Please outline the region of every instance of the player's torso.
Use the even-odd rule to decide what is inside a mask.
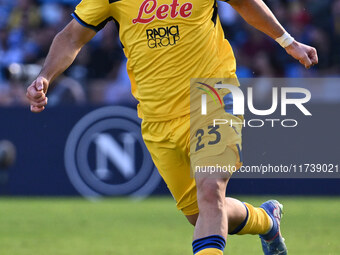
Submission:
[[[157,116],[161,119],[170,119],[189,110],[190,78],[199,77],[221,76],[234,71],[235,67],[233,54],[229,45],[224,39],[224,35],[218,18],[216,0],[111,0],[110,13],[119,27],[119,35],[126,55],[128,59],[128,70],[132,85],[132,92],[140,102],[140,109],[143,117],[148,116]]]

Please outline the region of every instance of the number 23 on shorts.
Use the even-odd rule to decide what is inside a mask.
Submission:
[[[196,152],[202,149],[206,146],[218,144],[221,140],[221,133],[219,132],[220,126],[218,125],[212,126],[214,125],[211,125],[207,127],[207,130],[202,129],[198,129],[195,134],[195,136],[197,139],[197,141],[195,147],[195,152]],[[202,139],[208,134],[209,136],[209,140],[205,139]]]

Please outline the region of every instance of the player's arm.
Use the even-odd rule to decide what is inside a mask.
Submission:
[[[40,73],[36,80],[28,87],[26,94],[31,106],[31,111],[37,113],[43,111],[47,103],[46,93],[50,83],[54,80],[70,66],[83,46],[95,36],[96,32],[93,30],[80,25],[76,20],[72,20],[64,29],[55,36],[44,64]]]
[[[271,11],[262,0],[231,0],[227,2],[243,17],[246,22],[279,42],[285,48],[286,52],[299,61],[303,65],[308,68],[318,63],[318,58],[316,49],[307,45],[295,41],[292,37],[287,37],[289,36],[279,22],[275,17]],[[288,46],[284,45],[288,43]]]

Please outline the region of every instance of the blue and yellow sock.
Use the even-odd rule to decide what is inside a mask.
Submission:
[[[192,244],[193,248],[193,251],[194,255],[222,255],[226,244],[225,238],[219,235],[212,235],[206,237],[194,240]]]
[[[246,218],[242,224],[231,233],[229,234],[235,234],[239,235],[248,234],[260,234],[264,235],[268,233],[272,228],[274,223],[270,217],[263,208],[256,208],[249,204],[248,203],[244,203],[245,206],[247,211],[247,215]]]

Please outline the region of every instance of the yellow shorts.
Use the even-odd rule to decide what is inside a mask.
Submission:
[[[190,114],[169,121],[159,122],[142,122],[142,133],[145,143],[160,174],[166,183],[173,196],[177,203],[177,208],[182,211],[185,215],[192,215],[198,213],[196,184],[191,169],[195,168],[195,165],[203,163],[216,164],[216,159],[223,158],[233,158],[233,163],[237,169],[241,166],[241,133],[242,125],[237,125],[233,128],[228,125],[219,125],[219,127],[211,127],[211,123],[207,123],[203,124],[199,121],[196,128],[195,123],[190,123]],[[242,119],[224,112],[224,116],[236,120],[240,123]],[[219,165],[224,162],[218,161]],[[204,159],[214,159],[210,160],[204,161]]]

